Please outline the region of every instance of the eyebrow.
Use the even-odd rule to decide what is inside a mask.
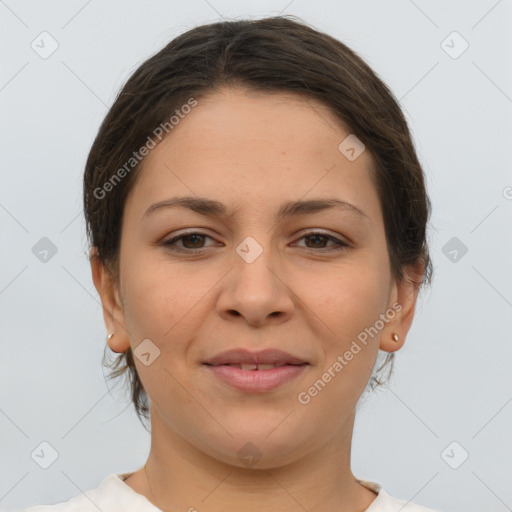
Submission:
[[[369,219],[368,215],[363,211],[350,203],[334,198],[302,200],[286,202],[281,205],[276,216],[278,221],[288,217],[314,213],[328,209],[337,208],[357,215]],[[218,201],[196,196],[179,196],[157,202],[151,205],[143,214],[143,218],[159,210],[178,207],[186,208],[203,215],[219,217],[228,217],[232,216],[234,212],[229,214],[225,205]]]

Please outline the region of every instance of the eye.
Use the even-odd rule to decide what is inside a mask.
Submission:
[[[174,251],[191,253],[200,251],[205,248],[204,243],[206,239],[214,240],[209,236],[200,232],[191,232],[187,233],[183,233],[168,240],[162,244]],[[308,241],[305,246],[300,246],[317,251],[321,251],[342,250],[349,247],[349,245],[330,235],[317,231],[312,231],[302,236],[299,240],[304,240]],[[329,247],[324,245],[329,242],[334,243]]]
[[[312,240],[313,246],[309,245],[310,246],[306,245],[306,249],[307,248],[315,249],[319,251],[342,250],[349,247],[349,245],[334,237],[325,233],[317,231],[311,231],[302,236],[299,240],[305,239],[306,240]],[[329,247],[325,247],[324,244],[330,241],[334,242],[334,246]],[[321,247],[318,247],[320,243]]]
[[[213,239],[207,235],[203,233],[197,232],[190,232],[188,233],[184,233],[164,242],[163,245],[170,247],[172,251],[173,250],[180,252],[188,252],[203,249],[201,245],[205,238]],[[182,246],[177,245],[177,242],[181,242]]]

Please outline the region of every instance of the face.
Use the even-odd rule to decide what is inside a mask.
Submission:
[[[391,340],[394,331],[404,338],[413,315],[415,292],[392,280],[380,203],[370,172],[371,157],[368,151],[351,160],[338,148],[349,133],[341,128],[324,105],[288,93],[258,94],[241,89],[222,89],[203,99],[144,160],[144,166],[125,204],[120,253],[120,289],[115,289],[113,303],[105,308],[114,315],[106,320],[116,333],[110,346],[118,350],[134,349],[137,370],[151,403],[152,429],[160,438],[185,440],[190,446],[221,461],[243,467],[244,450],[262,457],[259,468],[277,466],[326,447],[333,439],[347,437],[347,423],[370,376],[379,347],[390,352],[402,345]],[[277,348],[307,364],[274,370],[248,370],[207,366],[205,362],[231,348],[255,352]],[[233,384],[232,380],[249,371],[263,375],[267,371],[273,385],[254,387]],[[177,206],[164,203],[182,196],[191,198]],[[284,208],[302,201],[302,206]],[[320,202],[334,200],[330,206]]]

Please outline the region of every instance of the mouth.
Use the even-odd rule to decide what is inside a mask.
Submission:
[[[246,371],[260,371],[271,370],[276,368],[280,368],[286,366],[305,366],[310,363],[281,363],[277,364],[267,363],[268,364],[263,363],[259,364],[251,363],[229,363],[218,365],[203,363],[209,366],[226,366],[235,368]]]
[[[203,363],[203,365],[215,379],[218,382],[243,392],[262,393],[271,391],[298,378],[310,363],[301,358],[277,349],[269,349],[258,352],[250,352],[241,348],[221,353]]]
[[[296,364],[285,364],[280,365],[266,364],[236,364],[204,365],[204,367],[216,381],[233,389],[247,393],[262,393],[269,392],[294,381],[304,372],[309,365],[308,363]]]
[[[244,349],[234,349],[220,353],[202,363],[211,366],[230,366],[244,370],[252,371],[253,370],[267,370],[284,366],[297,366],[310,364],[304,359],[278,349],[267,349],[255,352]]]

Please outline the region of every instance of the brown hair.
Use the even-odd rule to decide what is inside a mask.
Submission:
[[[416,281],[419,285],[430,283],[432,270],[426,235],[431,206],[425,187],[423,171],[418,160],[406,121],[397,101],[384,83],[356,53],[335,38],[314,29],[293,16],[279,16],[253,20],[224,21],[196,27],[175,38],[156,54],[141,64],[124,85],[101,125],[87,159],[84,175],[84,207],[88,239],[112,277],[119,284],[119,249],[124,205],[141,165],[133,159],[134,152],[155,139],[158,126],[170,126],[169,119],[182,106],[223,86],[240,86],[263,92],[294,92],[321,102],[329,107],[342,126],[358,137],[370,152],[374,163],[372,174],[379,197],[384,219],[391,272],[396,281],[408,278],[404,270],[407,265],[424,264],[424,273]],[[113,370],[108,378],[117,377],[127,372],[130,379],[132,401],[140,419],[149,417],[148,398],[136,371],[132,351],[129,349],[108,366]],[[378,374],[389,364],[388,377],[393,367],[394,353],[387,353],[386,359],[370,379],[371,390],[383,382]],[[128,161],[133,169],[125,167]]]

